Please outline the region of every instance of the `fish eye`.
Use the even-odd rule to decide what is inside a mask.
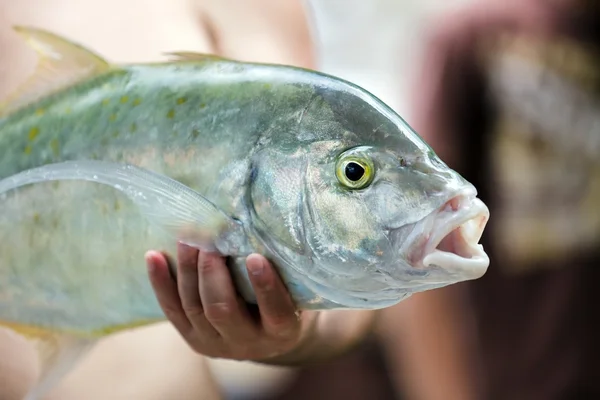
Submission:
[[[336,167],[336,175],[339,182],[344,186],[350,189],[362,189],[368,186],[372,181],[374,174],[374,168],[370,159],[360,156],[354,155],[349,157],[343,157],[338,160]]]
[[[347,163],[345,167],[345,177],[354,182],[358,181],[364,176],[365,172],[365,168],[358,163],[352,161],[352,162]]]

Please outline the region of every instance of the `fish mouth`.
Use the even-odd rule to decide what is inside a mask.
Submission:
[[[433,222],[431,233],[425,243],[422,261],[423,267],[438,267],[456,279],[461,280],[477,279],[484,275],[487,270],[490,261],[488,256],[479,242],[489,219],[489,209],[481,200],[477,198],[475,190],[466,190],[448,200],[436,213]]]

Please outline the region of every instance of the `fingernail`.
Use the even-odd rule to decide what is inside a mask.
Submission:
[[[247,267],[251,275],[258,276],[262,274],[264,270],[264,265],[262,260],[261,257],[255,254],[251,254],[251,255],[247,257]]]
[[[147,268],[149,273],[153,274],[156,270],[156,266],[154,262],[150,261],[147,264]]]
[[[154,253],[153,251],[147,251],[145,255],[145,260],[147,264],[147,267],[150,272],[154,272],[154,271],[156,268],[156,264],[153,257]]]

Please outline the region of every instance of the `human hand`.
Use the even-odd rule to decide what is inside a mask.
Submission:
[[[176,279],[169,273],[169,256],[153,250],[145,255],[151,282],[160,305],[167,318],[175,327],[193,350],[206,356],[239,360],[266,361],[298,352],[306,338],[310,337],[316,324],[318,312],[297,312],[288,291],[271,264],[262,255],[254,254],[247,257],[248,274],[256,294],[258,307],[248,304],[237,294],[224,257],[216,253],[207,253],[179,243]]]

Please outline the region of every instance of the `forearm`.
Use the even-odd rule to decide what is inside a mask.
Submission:
[[[478,387],[477,368],[474,361],[474,350],[477,346],[469,311],[458,287],[449,287],[419,294],[395,307],[383,311],[379,332],[386,348],[395,383],[406,398],[413,400],[425,399],[430,400],[467,400],[476,399]]]
[[[311,364],[328,361],[349,352],[356,346],[372,331],[378,312],[369,310],[333,310],[319,313],[315,322],[294,351],[278,357],[260,360],[260,363],[283,366],[295,366]]]

